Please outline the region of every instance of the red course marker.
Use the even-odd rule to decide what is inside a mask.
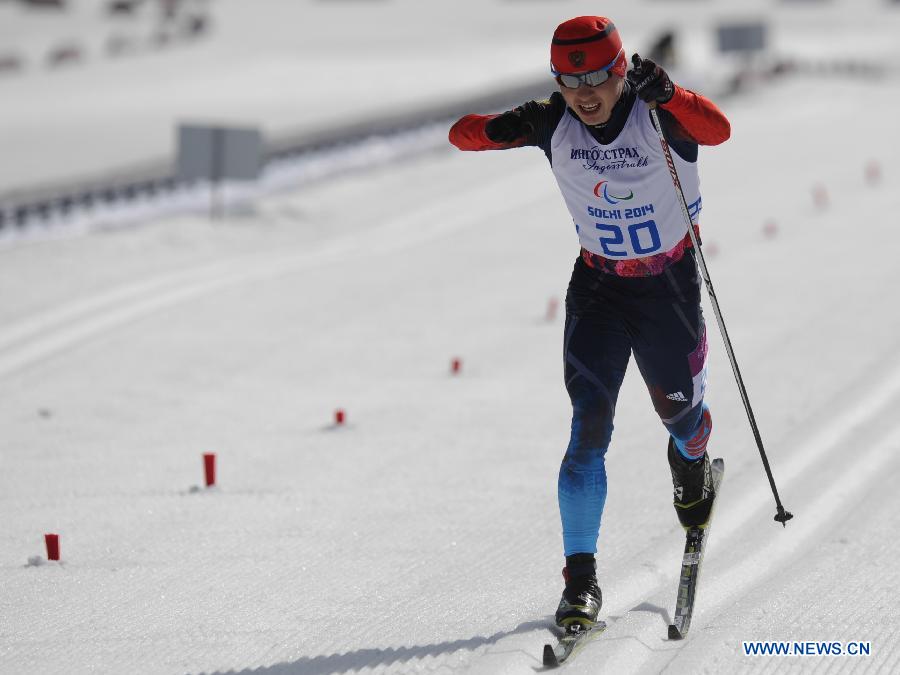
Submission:
[[[546,321],[551,322],[556,319],[559,303],[556,298],[551,298],[548,303],[546,315]]]
[[[813,189],[813,198],[815,206],[821,209],[827,208],[829,204],[829,194],[827,188],[821,184],[816,184]]]
[[[881,165],[875,160],[871,160],[866,166],[865,172],[866,180],[870,185],[874,185],[880,182],[882,176]]]
[[[216,455],[213,453],[205,453],[203,456],[204,463],[205,481],[206,487],[211,487],[215,485],[216,481]]]
[[[451,364],[451,374],[459,374],[461,370],[462,363],[460,358],[453,358]]]
[[[773,238],[777,233],[777,223],[773,220],[769,220],[764,224],[763,228],[763,232],[765,236],[769,238]]]
[[[344,424],[346,419],[346,412],[342,409],[337,409],[335,412],[335,425],[340,426]]]
[[[59,561],[60,557],[59,542],[59,534],[45,534],[45,541],[47,552],[47,558],[51,561]]]

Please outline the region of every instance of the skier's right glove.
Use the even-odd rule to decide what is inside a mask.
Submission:
[[[633,69],[627,72],[627,78],[633,85],[638,96],[645,102],[663,104],[671,100],[674,94],[674,85],[665,70],[651,60],[641,58],[637,53],[632,56]]]
[[[531,125],[523,121],[521,117],[514,112],[507,112],[489,120],[485,126],[485,133],[490,141],[497,143],[511,143],[519,140],[531,134],[532,130]]]

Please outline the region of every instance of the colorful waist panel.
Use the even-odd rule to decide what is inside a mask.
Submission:
[[[624,277],[636,277],[655,276],[661,274],[666,267],[678,261],[683,257],[686,250],[693,248],[690,236],[686,234],[682,240],[674,247],[668,251],[654,255],[641,258],[620,260],[606,257],[593,253],[583,248],[581,250],[581,257],[588,266],[603,272]],[[699,242],[699,226],[695,225],[694,230]]]

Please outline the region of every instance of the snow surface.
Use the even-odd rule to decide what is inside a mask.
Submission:
[[[499,154],[447,151],[266,198],[253,211],[220,223],[189,216],[0,248],[0,519],[0,673],[27,673],[531,673],[538,669],[560,589],[561,544],[555,491],[570,418],[560,359],[562,317],[547,321],[547,304],[562,297],[577,250],[575,234],[542,153],[529,148]],[[775,509],[720,339],[711,339],[710,401],[715,423],[712,453],[725,457],[727,470],[691,634],[685,642],[666,641],[683,539],[671,508],[664,433],[635,369],[625,378],[608,463],[610,486],[598,557],[609,629],[565,668],[572,673],[893,672],[900,670],[900,540],[900,426],[900,345],[897,129],[891,112],[900,102],[898,79],[853,79],[832,75],[776,79],[724,104],[734,132],[727,145],[702,151],[703,229],[713,277],[785,506],[797,516],[783,529],[772,521]],[[438,36],[471,35],[466,52],[489,53],[477,16],[525,53],[540,43],[540,65],[515,64],[502,72],[543,68],[547,26],[589,8],[507,1],[453,10],[434,7]],[[874,44],[893,46],[898,9],[873,22],[877,4],[833,1],[825,10],[796,4],[778,9],[808,49],[831,50],[834,37],[817,29],[840,16],[852,34],[866,23]],[[868,657],[750,657],[741,655],[742,640],[871,640]],[[204,452],[219,455],[219,488],[199,490]],[[59,532],[63,562],[40,564],[45,532]],[[386,39],[372,59],[409,63],[407,47]],[[707,12],[707,3],[647,3],[644,12]],[[343,12],[387,12],[414,4],[339,3]],[[639,27],[639,11],[613,3],[608,14]],[[63,168],[87,172],[70,138]],[[14,85],[43,91],[49,74],[30,74]],[[104,112],[84,108],[85,124],[104,125]],[[828,190],[827,208],[812,203],[816,184]],[[868,183],[864,168],[876,160],[882,180]],[[333,3],[305,3],[318,16],[335,10]],[[443,62],[441,54],[430,53],[414,69]],[[346,427],[331,423],[338,407],[348,411]],[[449,374],[453,357],[462,358],[461,374]]]

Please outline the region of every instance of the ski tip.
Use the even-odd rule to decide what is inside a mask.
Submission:
[[[668,627],[668,640],[679,640],[684,639],[678,628],[674,625],[670,624]]]
[[[542,659],[544,667],[552,668],[557,667],[559,663],[553,648],[551,644],[545,644],[543,651],[543,659]]]

